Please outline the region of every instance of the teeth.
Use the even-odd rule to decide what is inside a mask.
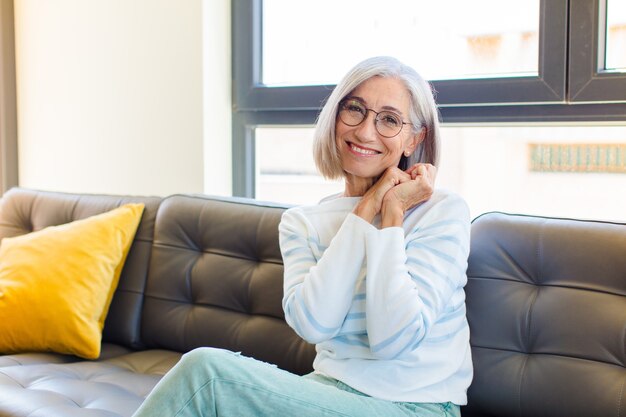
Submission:
[[[365,155],[374,155],[378,153],[378,152],[371,150],[369,150],[358,147],[355,145],[351,143],[350,146],[352,150],[358,153]]]

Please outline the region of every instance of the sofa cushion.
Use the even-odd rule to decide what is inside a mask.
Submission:
[[[38,364],[26,366],[9,366],[0,368],[0,415],[4,416],[21,415],[33,417],[63,417],[78,416],[103,417],[130,417],[160,379],[180,358],[181,354],[167,351],[152,350],[141,352],[135,352],[100,361],[86,361],[62,364]]]
[[[142,219],[122,271],[117,289],[111,303],[103,332],[103,341],[137,348],[141,347],[139,326],[141,308],[154,229],[154,222],[161,199],[157,197],[137,197],[106,195],[94,195],[39,191],[18,188],[14,188],[5,193],[0,201],[0,238],[20,235],[40,230],[46,227],[68,223],[108,211],[127,203],[143,203],[145,207]]]
[[[0,355],[0,368],[8,366],[25,366],[39,364],[69,363],[83,361],[84,359],[72,355],[68,355],[46,352],[27,352],[4,355]],[[99,360],[104,360],[123,355],[131,352],[131,350],[120,345],[106,343],[102,343]]]
[[[282,308],[283,263],[278,243],[278,225],[284,208],[247,199],[221,199],[196,196],[171,196],[162,202],[156,221],[154,245],[150,263],[142,321],[142,337],[147,346],[184,352],[200,346],[218,347],[237,351],[299,374],[311,371],[315,347],[306,343],[285,323]]]
[[[75,355],[93,360],[99,356],[104,321],[125,260],[144,208],[143,204],[127,204],[107,212],[59,226],[51,226],[35,232],[15,237],[5,237],[0,243],[0,315],[3,319],[0,323],[0,352],[9,353],[28,351],[49,351]]]
[[[620,224],[489,213],[473,221],[466,293],[475,375],[468,393],[469,405],[463,411],[463,416],[526,416],[541,417],[564,416],[618,416],[624,408],[626,373],[626,233],[626,225]]]

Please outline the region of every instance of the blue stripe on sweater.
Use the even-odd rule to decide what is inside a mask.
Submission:
[[[290,242],[297,240],[299,244],[299,248],[307,244],[312,247],[316,248],[323,251],[323,250],[327,249],[327,246],[321,245],[318,239],[312,236],[303,237],[296,234],[292,234],[286,237],[285,237],[282,243],[282,246],[286,246]]]
[[[458,246],[462,246],[462,241],[455,236],[448,235],[444,235],[442,236],[432,236],[431,238],[436,240],[440,240],[450,242],[455,244]]]
[[[458,327],[452,331],[448,332],[444,335],[443,335],[436,337],[428,338],[424,340],[424,343],[431,344],[440,343],[448,340],[453,338],[454,337],[462,330],[466,327],[466,322],[462,319]]]
[[[354,295],[353,300],[353,301],[364,300],[366,299],[366,295],[365,293],[362,293]]]
[[[406,329],[415,324],[418,319],[420,314],[418,313],[411,321],[400,330],[385,340],[371,347],[372,352],[377,352],[387,347],[396,341],[402,336]]]
[[[456,310],[451,310],[451,311],[445,314],[438,320],[437,319],[437,323],[445,323],[461,316],[465,316],[466,312],[466,310],[462,308],[460,308]]]
[[[412,264],[425,269],[433,273],[444,280],[451,290],[456,290],[457,286],[449,277],[448,275],[436,269],[432,265],[418,259],[414,258],[410,258],[407,260],[407,264]],[[413,277],[414,274],[409,271]]]
[[[439,258],[448,262],[449,263],[454,265],[458,267],[458,263],[456,259],[446,253],[432,247],[428,245],[421,243],[417,241],[412,241],[406,248],[415,248],[427,251],[431,253]]]
[[[283,241],[282,242],[283,245],[290,242],[294,240],[303,240],[300,235],[294,234],[290,234],[289,236],[285,237]]]
[[[346,320],[352,320],[361,319],[365,319],[366,317],[366,313],[362,312],[363,313],[350,313],[346,315]]]
[[[340,327],[327,327],[320,324],[309,311],[304,302],[301,303],[301,307],[307,319],[312,326],[320,333],[327,334],[331,334],[336,332]]]
[[[370,347],[368,343],[364,342],[364,341],[346,337],[347,336],[339,336],[333,339],[333,340],[338,342],[341,343],[353,346],[357,346],[369,348]]]
[[[316,259],[311,255],[311,249],[307,247],[300,246],[296,246],[296,247],[290,249],[286,249],[283,255],[286,259],[286,257],[290,257],[294,255],[299,253],[307,255],[307,258],[311,258],[309,259],[314,260]]]
[[[431,224],[421,228],[419,227],[415,229],[411,236],[416,233],[421,232],[427,231],[429,230],[447,226],[454,224],[462,225],[464,229],[467,225],[463,222],[457,219],[446,219],[448,220],[444,220],[437,222]]]

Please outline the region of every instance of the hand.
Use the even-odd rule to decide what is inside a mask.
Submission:
[[[402,182],[388,190],[384,196],[381,209],[382,219],[382,227],[399,226],[402,224],[403,216],[406,211],[427,200],[431,197],[434,191],[434,186],[437,170],[433,165],[420,163],[409,168],[406,172],[412,180]]]
[[[406,211],[427,200],[431,197],[434,191],[434,185],[437,172],[437,168],[431,164],[417,163],[405,171],[410,175],[412,181],[405,184],[401,184],[390,190],[385,197],[385,199],[398,199],[402,204],[403,210]]]
[[[353,213],[371,223],[376,215],[381,212],[384,197],[389,191],[400,184],[408,182],[412,180],[411,175],[408,171],[403,171],[396,167],[389,167],[382,175],[365,193],[362,198],[353,211]]]

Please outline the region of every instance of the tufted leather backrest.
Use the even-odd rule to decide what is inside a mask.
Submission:
[[[147,274],[147,269],[153,235],[156,212],[161,199],[157,197],[141,197],[77,194],[31,190],[22,188],[13,188],[3,195],[0,207],[0,239],[40,230],[46,227],[64,224],[108,211],[125,204],[139,202],[145,204],[143,216],[124,266],[117,289],[111,303],[103,332],[103,342],[115,343],[134,348],[141,347],[139,325],[143,291]]]
[[[463,416],[537,417],[578,416],[626,416],[626,250],[626,225],[607,223],[488,213],[473,222],[466,294],[475,374],[469,393],[469,406],[464,408]]]
[[[146,290],[142,326],[142,339],[149,346],[184,352],[202,346],[220,347],[241,352],[299,374],[310,372],[315,349],[298,337],[285,322],[281,305],[282,295],[283,265],[278,243],[278,225],[284,208],[247,199],[219,199],[200,196],[179,195],[166,198],[161,205],[156,220],[155,237]]]

